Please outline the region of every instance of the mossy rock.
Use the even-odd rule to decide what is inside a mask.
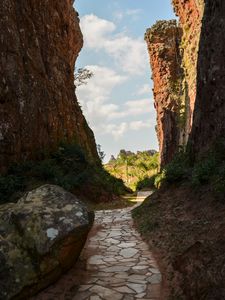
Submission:
[[[8,204],[0,206],[0,300],[17,299],[25,299],[47,286],[59,278],[60,275],[68,269],[76,262],[83,247],[94,219],[94,213],[88,211],[85,205],[70,193],[57,186],[51,185],[45,185],[30,192],[18,201],[18,203]]]

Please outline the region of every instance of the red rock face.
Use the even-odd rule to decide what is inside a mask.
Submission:
[[[193,154],[196,158],[209,149],[216,142],[220,142],[225,139],[225,67],[225,42],[224,38],[225,22],[225,2],[220,0],[207,0],[205,6],[199,50],[197,76],[197,95],[194,114],[193,126],[190,141],[192,148]]]
[[[75,95],[74,78],[74,64],[83,43],[82,35],[79,26],[79,19],[73,8],[73,0],[60,1],[50,0],[46,1],[26,0],[22,1],[2,0],[0,4],[0,48],[1,52],[0,63],[0,171],[4,171],[11,163],[39,157],[42,151],[54,149],[60,141],[75,141],[82,146],[92,160],[96,160],[97,156],[94,137],[83,116]]]
[[[181,35],[180,29],[177,26],[176,21],[159,21],[151,29],[147,30],[145,37],[148,47],[150,57],[150,61],[152,69],[152,73],[154,84],[154,93],[155,107],[157,111],[157,130],[160,152],[161,166],[163,166],[171,160],[178,147],[180,131],[177,125],[179,121],[179,109],[180,105],[179,100],[179,96],[181,88],[183,73],[181,67],[180,53],[179,46]]]
[[[203,11],[204,11],[204,0],[173,0],[173,4],[176,15],[179,17],[179,25],[183,31],[180,47],[182,50],[183,55],[182,62],[182,66],[185,75],[183,83],[183,90],[186,95],[184,99],[184,104],[186,108],[185,115],[186,115],[185,130],[183,144],[187,144],[188,138],[192,127],[194,106],[195,106],[196,92],[197,61],[198,59],[199,41],[200,37]]]
[[[161,159],[161,167],[170,162],[180,146],[186,146],[192,126],[196,95],[196,87],[197,65],[202,16],[204,8],[204,0],[173,0],[174,9],[179,18],[179,26],[172,25],[171,21],[158,23],[148,30],[146,36],[150,35],[152,37],[146,39],[149,51],[154,83],[154,92],[155,104],[157,112],[157,133],[160,147]],[[160,29],[157,25],[161,23],[166,25]],[[176,30],[171,28],[176,26]]]

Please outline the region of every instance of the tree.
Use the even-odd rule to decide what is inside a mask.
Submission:
[[[99,143],[97,146],[97,150],[99,157],[102,163],[104,159],[106,154],[105,154],[103,150],[102,152],[101,146]]]
[[[74,75],[75,79],[74,79],[76,87],[77,86],[85,85],[87,84],[87,80],[93,77],[94,76],[93,72],[85,68],[80,68],[76,71],[75,69],[75,73]]]
[[[115,159],[114,155],[111,155],[109,162],[109,164],[112,164],[116,162],[116,157]]]

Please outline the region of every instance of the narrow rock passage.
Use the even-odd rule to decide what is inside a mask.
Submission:
[[[95,224],[91,232],[78,264],[67,273],[56,283],[38,295],[32,298],[36,300],[85,300],[129,300],[140,299],[147,300],[160,299],[161,276],[156,263],[148,247],[134,228],[132,221],[131,212],[132,208],[121,209],[96,212]]]

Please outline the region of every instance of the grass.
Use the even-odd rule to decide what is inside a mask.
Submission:
[[[159,227],[159,223],[157,219],[158,213],[158,207],[157,203],[152,204],[151,202],[147,202],[147,199],[143,204],[132,211],[132,215],[134,219],[134,220],[138,220],[138,228],[140,233],[144,235],[155,230]]]

